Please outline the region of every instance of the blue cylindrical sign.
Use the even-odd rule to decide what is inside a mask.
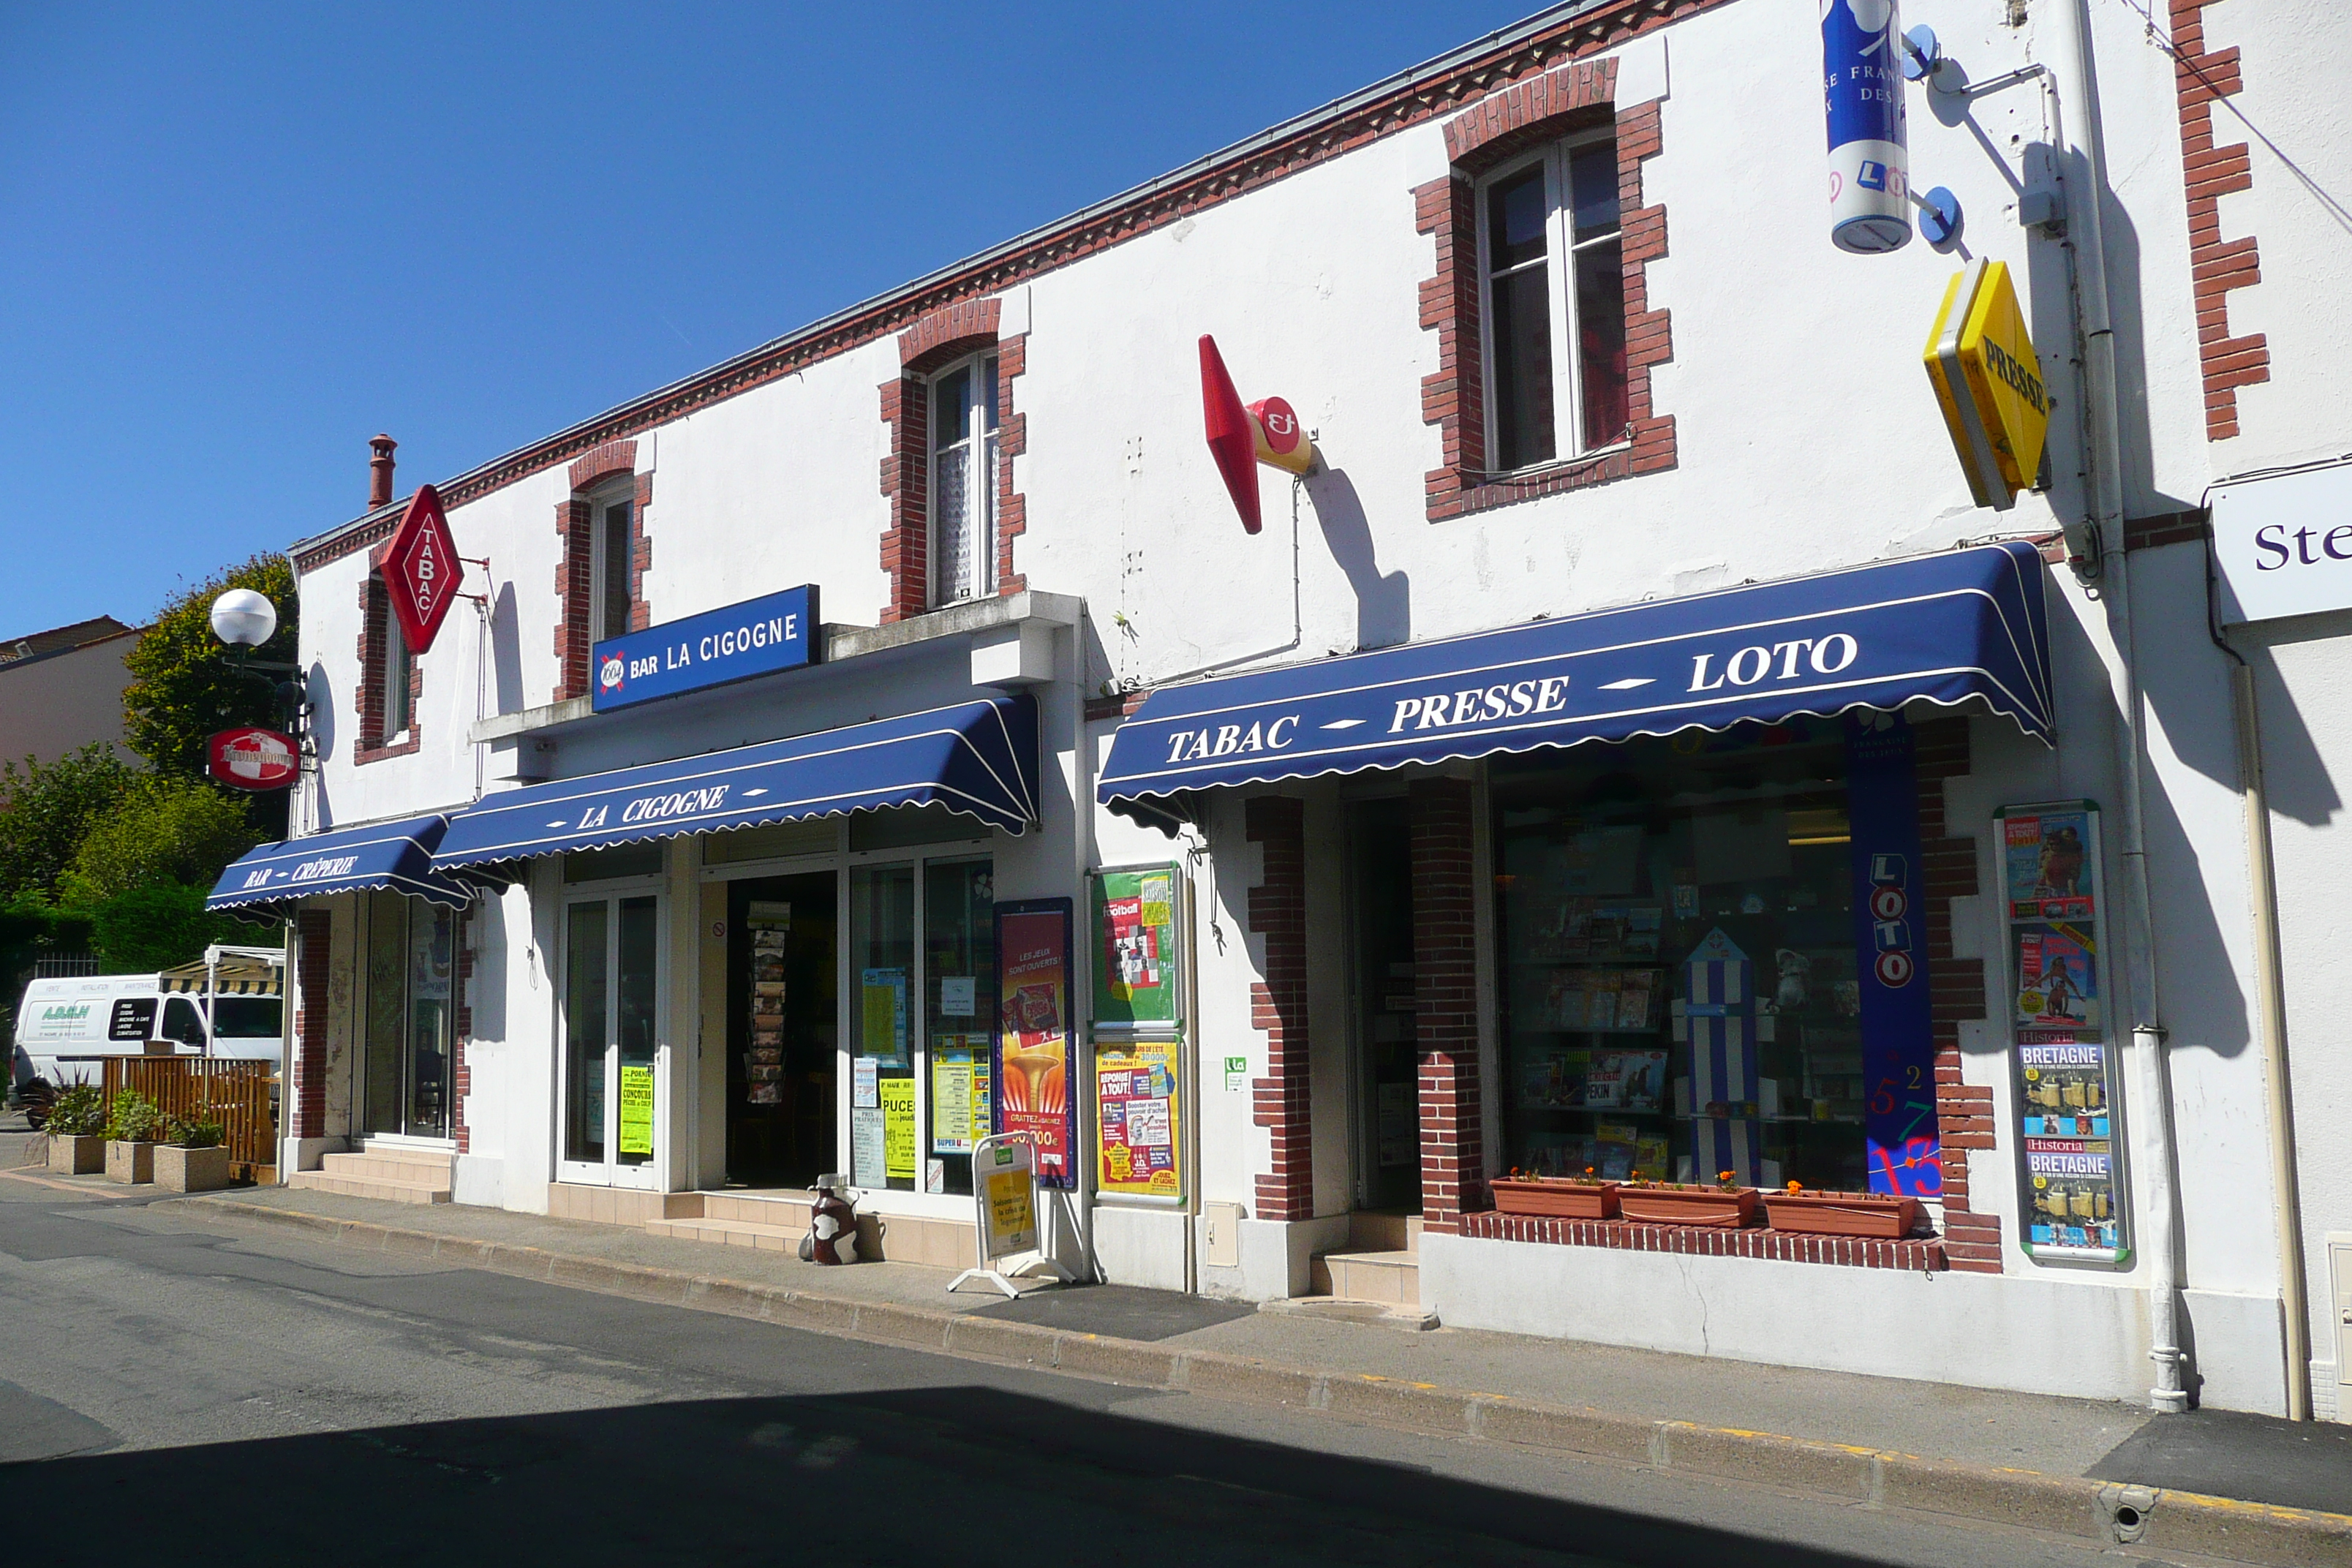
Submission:
[[[1911,238],[1907,181],[1907,153],[1896,0],[1822,0],[1822,16],[1832,242],[1844,251],[1874,255],[1898,249]]]

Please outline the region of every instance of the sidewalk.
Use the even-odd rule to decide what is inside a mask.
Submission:
[[[414,1206],[267,1187],[167,1202],[204,1223],[292,1228],[342,1242],[839,1334],[1254,1403],[1302,1405],[1350,1420],[1521,1443],[1636,1463],[2253,1563],[2352,1563],[2352,1427],[2303,1425],[2218,1412],[2161,1417],[2131,1406],[1783,1368],[1470,1331],[1405,1333],[1339,1320],[1258,1312],[1246,1305],[1118,1287],[1045,1290],[1013,1302],[975,1288],[950,1296],[947,1272],[902,1263],[822,1268],[788,1255],[649,1237],[644,1231],[453,1205]],[[42,1178],[55,1189],[121,1198],[127,1190],[89,1178]]]

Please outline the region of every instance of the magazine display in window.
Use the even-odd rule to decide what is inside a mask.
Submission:
[[[786,985],[786,948],[791,931],[792,908],[790,902],[754,900],[750,904],[745,924],[750,944],[750,1046],[745,1058],[746,1102],[754,1105],[774,1105],[781,1102]]]

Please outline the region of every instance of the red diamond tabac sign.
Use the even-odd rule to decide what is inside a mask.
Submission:
[[[393,538],[376,552],[373,561],[384,581],[390,604],[409,648],[418,653],[428,650],[459,589],[463,570],[441,501],[434,487],[427,483],[418,489]]]

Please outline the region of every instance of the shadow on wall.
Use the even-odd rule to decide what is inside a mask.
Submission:
[[[1344,469],[1326,468],[1306,478],[1304,484],[1333,559],[1345,574],[1357,600],[1356,647],[1362,650],[1406,642],[1411,637],[1411,588],[1409,576],[1404,572],[1381,573],[1368,519],[1355,488]]]
[[[494,713],[500,714],[520,712],[524,706],[518,610],[513,584],[509,582],[499,584],[493,601],[488,629],[491,644]]]
[[[2328,766],[2277,663],[2275,649],[2308,641],[2332,640],[2344,635],[2342,616],[2302,617],[2264,630],[2259,640],[2245,637],[2245,651],[2255,670],[2264,768],[2263,780],[2270,811],[2309,826],[2326,826],[2344,806]]]

